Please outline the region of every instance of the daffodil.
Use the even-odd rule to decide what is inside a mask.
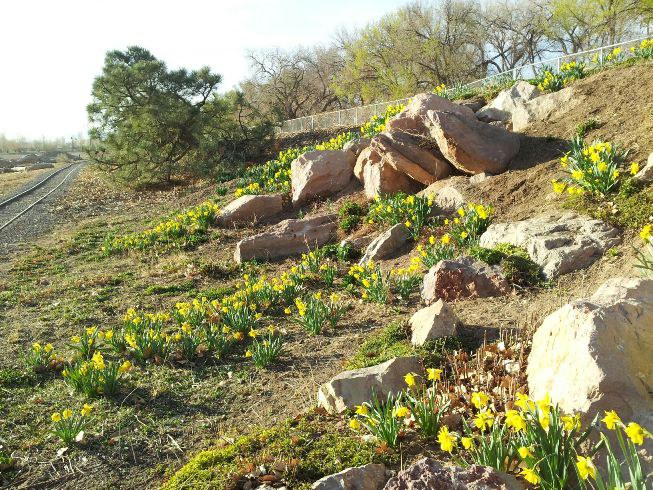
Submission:
[[[625,433],[634,444],[639,445],[643,444],[644,438],[647,434],[643,428],[638,424],[634,422],[630,422],[625,429]]]
[[[588,476],[595,480],[596,476],[596,468],[590,458],[581,456],[577,456],[577,460],[576,464],[578,471],[579,476],[584,480],[587,480]]]
[[[521,459],[532,458],[533,454],[531,450],[527,447],[522,446],[518,448],[518,453]]]
[[[358,430],[361,428],[361,424],[359,420],[354,418],[349,423],[349,427],[353,430]]]
[[[405,381],[408,386],[411,387],[415,386],[416,381],[415,378],[415,373],[410,372],[405,375],[404,378]]]
[[[471,398],[471,403],[478,409],[480,409],[484,407],[488,404],[489,399],[488,395],[483,392],[473,392]]]
[[[442,369],[432,368],[427,368],[428,380],[436,381],[440,381],[441,379],[441,375],[443,371]]]
[[[398,418],[404,418],[410,415],[410,411],[407,407],[403,406],[399,406],[395,411],[395,416]]]
[[[441,449],[443,451],[451,453],[456,445],[456,437],[454,433],[450,433],[447,426],[442,426],[438,433],[437,439]]]
[[[507,426],[514,428],[518,432],[526,429],[526,423],[522,415],[516,410],[508,410],[506,413],[506,419],[505,421]]]
[[[464,448],[468,450],[469,449],[473,446],[473,439],[470,437],[462,437],[461,440],[461,442]]]
[[[520,475],[529,483],[533,485],[536,485],[542,480],[534,469],[527,468],[523,468],[520,472]]]
[[[621,427],[622,423],[620,418],[614,410],[609,411],[605,411],[605,415],[602,421],[606,426],[610,430],[615,430],[618,424]]]
[[[60,421],[61,421],[62,417],[60,413],[58,412],[56,412],[51,415],[51,420],[56,423]]]
[[[356,405],[356,409],[355,413],[359,415],[366,416],[369,414],[369,409],[367,405],[366,404]]]

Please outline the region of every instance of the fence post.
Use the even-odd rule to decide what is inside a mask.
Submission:
[[[358,107],[355,107],[355,112],[354,125],[358,125]]]
[[[517,69],[515,66],[513,69],[513,77],[512,75],[513,80],[517,80]]]
[[[340,126],[342,125],[341,120],[342,111],[340,109],[338,112],[338,125]]]
[[[600,65],[602,65],[604,60],[604,50],[602,46],[600,49],[599,61],[600,59]]]
[[[557,73],[560,74],[561,70],[561,57],[558,57],[557,60]]]

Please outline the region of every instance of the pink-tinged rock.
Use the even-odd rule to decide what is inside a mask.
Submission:
[[[295,219],[285,220],[275,225],[265,232],[246,238],[237,243],[233,259],[238,263],[252,259],[272,260],[301,254],[335,240],[337,233],[337,215],[329,214],[299,220]]]
[[[499,127],[492,126],[471,118],[463,117],[453,112],[429,111],[428,116],[431,136],[435,139],[444,157],[454,166],[464,172],[471,174],[484,173],[499,174],[506,170],[509,164],[519,152],[520,142],[517,135]]]
[[[425,185],[429,185],[438,180],[449,176],[452,170],[451,166],[442,156],[438,156],[432,152],[419,147],[419,141],[406,133],[395,132],[388,134],[382,133],[377,135],[373,138],[370,146],[396,170],[405,174],[412,179]],[[439,153],[436,147],[435,152]]]
[[[454,103],[446,99],[433,94],[425,94],[415,95],[406,106],[405,109],[388,121],[386,125],[386,131],[400,131],[427,136],[429,135],[428,125],[426,123],[428,110],[446,111],[458,114],[462,117],[468,118],[476,120],[474,112],[468,107]]]
[[[249,223],[270,218],[282,212],[283,204],[283,198],[281,194],[274,194],[270,195],[244,195],[228,204],[221,212],[219,218],[220,225],[227,226],[238,224]]]
[[[337,150],[321,150],[304,153],[291,163],[292,204],[302,204],[312,199],[329,196],[343,190],[351,180],[356,159],[353,152]]]
[[[454,260],[443,260],[429,270],[425,276],[421,292],[422,298],[428,305],[440,299],[451,301],[467,298],[478,298],[498,296],[506,294],[510,291],[510,285],[497,266],[489,266],[481,262],[476,262],[467,257]]]
[[[419,190],[420,184],[410,178],[405,174],[396,170],[393,166],[382,157],[377,163],[371,158],[369,158],[363,169],[363,180],[366,197],[373,198],[379,195],[399,192],[414,193]]]

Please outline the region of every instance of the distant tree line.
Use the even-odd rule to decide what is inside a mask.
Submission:
[[[44,138],[37,140],[31,140],[24,137],[10,138],[5,135],[0,133],[0,153],[5,154],[16,154],[45,151],[79,151],[88,146],[89,140],[80,133],[78,136],[69,138],[59,137],[61,138],[49,139]]]
[[[639,34],[646,34],[653,20],[653,0],[492,0],[482,3],[477,0],[434,0],[427,2],[414,2],[400,8],[359,30],[338,32],[330,46],[305,47],[284,51],[273,49],[248,53],[252,75],[240,85],[245,98],[267,116],[278,121],[351,106],[407,97],[443,83],[449,86],[473,80],[562,53],[571,53],[602,45],[614,43]]]

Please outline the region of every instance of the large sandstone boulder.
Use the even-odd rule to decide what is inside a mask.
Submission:
[[[405,174],[397,170],[383,157],[376,163],[372,157],[368,159],[363,169],[363,181],[366,197],[373,198],[379,195],[390,194],[402,191],[408,193],[414,193],[419,189],[420,185]]]
[[[409,321],[412,333],[411,338],[412,345],[422,346],[426,341],[454,335],[456,328],[459,321],[453,310],[447,303],[441,299],[429,306],[421,309],[412,315]]]
[[[442,155],[434,139],[421,136],[414,136],[403,132],[395,131],[381,134],[376,139],[390,146],[404,156],[411,162],[416,164],[436,179],[439,180],[446,178],[451,174],[452,170],[451,166]],[[413,177],[416,180],[420,180]]]
[[[366,465],[358,467],[348,468],[338,473],[324,477],[316,482],[311,486],[312,490],[382,490],[388,479],[386,475],[384,464],[375,464],[371,463]]]
[[[429,130],[425,122],[427,118],[427,112],[432,110],[453,112],[465,118],[476,119],[474,112],[468,107],[456,104],[446,99],[433,94],[418,94],[409,101],[404,110],[395,116],[386,123],[386,131],[400,131],[427,136],[429,135]]]
[[[354,176],[362,183],[364,183],[364,169],[366,165],[371,164],[376,164],[380,163],[382,159],[382,155],[377,152],[368,146],[364,149],[361,152],[357,158],[354,168]]]
[[[510,223],[493,223],[480,238],[480,245],[489,249],[501,243],[508,243],[526,249],[533,261],[541,266],[545,277],[550,278],[589,266],[597,260],[609,249],[619,244],[621,240],[618,229],[601,221],[568,213],[562,216],[546,216]]]
[[[518,136],[504,129],[483,123],[474,118],[463,117],[453,112],[428,111],[430,134],[436,140],[442,153],[455,167],[464,172],[472,174],[487,172],[495,174],[502,173],[519,151],[520,145]]]
[[[371,261],[377,261],[389,257],[407,242],[410,237],[409,231],[403,223],[398,223],[379,235],[368,245],[364,254],[360,261],[361,266]]]
[[[543,121],[556,112],[570,109],[580,101],[575,97],[571,87],[567,87],[559,91],[548,94],[542,95],[524,103],[517,103],[512,113],[512,119],[513,131],[518,132],[522,131],[532,123],[538,121]]]
[[[446,466],[434,459],[427,457],[418,461],[389,480],[383,490],[524,490],[524,486],[512,476],[500,472],[492,468],[475,465],[464,468],[456,466]]]
[[[283,198],[281,194],[274,194],[270,195],[244,195],[228,204],[221,212],[219,218],[219,223],[224,226],[228,226],[240,223],[250,223],[254,221],[268,219],[282,212],[283,204]]]
[[[454,260],[444,260],[432,267],[424,277],[421,293],[423,299],[426,304],[430,304],[439,299],[450,301],[466,298],[476,298],[491,297],[506,294],[510,291],[510,285],[500,271],[499,266],[490,266],[481,262],[477,262],[468,257],[464,257]]]
[[[337,215],[329,214],[303,219],[291,219],[285,220],[275,225],[265,232],[246,238],[237,243],[233,259],[238,263],[253,259],[272,260],[300,254],[335,240],[337,233]]]
[[[433,212],[438,213],[451,214],[471,200],[471,192],[472,188],[468,177],[460,176],[453,176],[442,181],[438,181],[419,192],[418,195],[430,197],[434,200]]]
[[[347,142],[343,147],[343,151],[348,151],[354,154],[355,157],[357,158],[363,150],[369,146],[371,142],[371,138],[360,137],[362,138],[355,138]]]
[[[524,81],[517,81],[511,88],[501,91],[493,101],[476,113],[478,119],[486,122],[497,121],[507,122],[512,119],[512,115],[517,107],[541,95],[541,91],[536,87],[528,82]]]
[[[398,357],[377,365],[365,368],[342,372],[320,387],[318,393],[318,404],[331,413],[339,413],[371,400],[374,394],[380,399],[386,398],[389,393],[397,393],[406,388],[404,376],[410,372],[418,374],[423,372],[419,357]]]
[[[567,304],[547,317],[534,335],[527,371],[529,391],[532,397],[539,399],[549,394],[553,403],[557,403],[567,412],[582,412],[588,422],[598,413],[602,418],[604,410],[615,410],[624,422],[634,421],[653,431],[653,279],[631,278],[613,278],[604,283],[591,298]],[[653,454],[653,440],[649,439],[644,443],[649,454]]]
[[[425,185],[429,185],[435,181],[436,177],[418,164],[412,161],[399,151],[392,146],[392,140],[382,133],[375,136],[372,141],[371,148],[375,150],[378,154],[382,156],[383,160],[391,165],[396,170],[406,175],[412,179]]]
[[[352,152],[336,150],[318,150],[304,153],[291,163],[292,204],[301,204],[309,200],[334,194],[345,188],[351,179],[356,159]]]

